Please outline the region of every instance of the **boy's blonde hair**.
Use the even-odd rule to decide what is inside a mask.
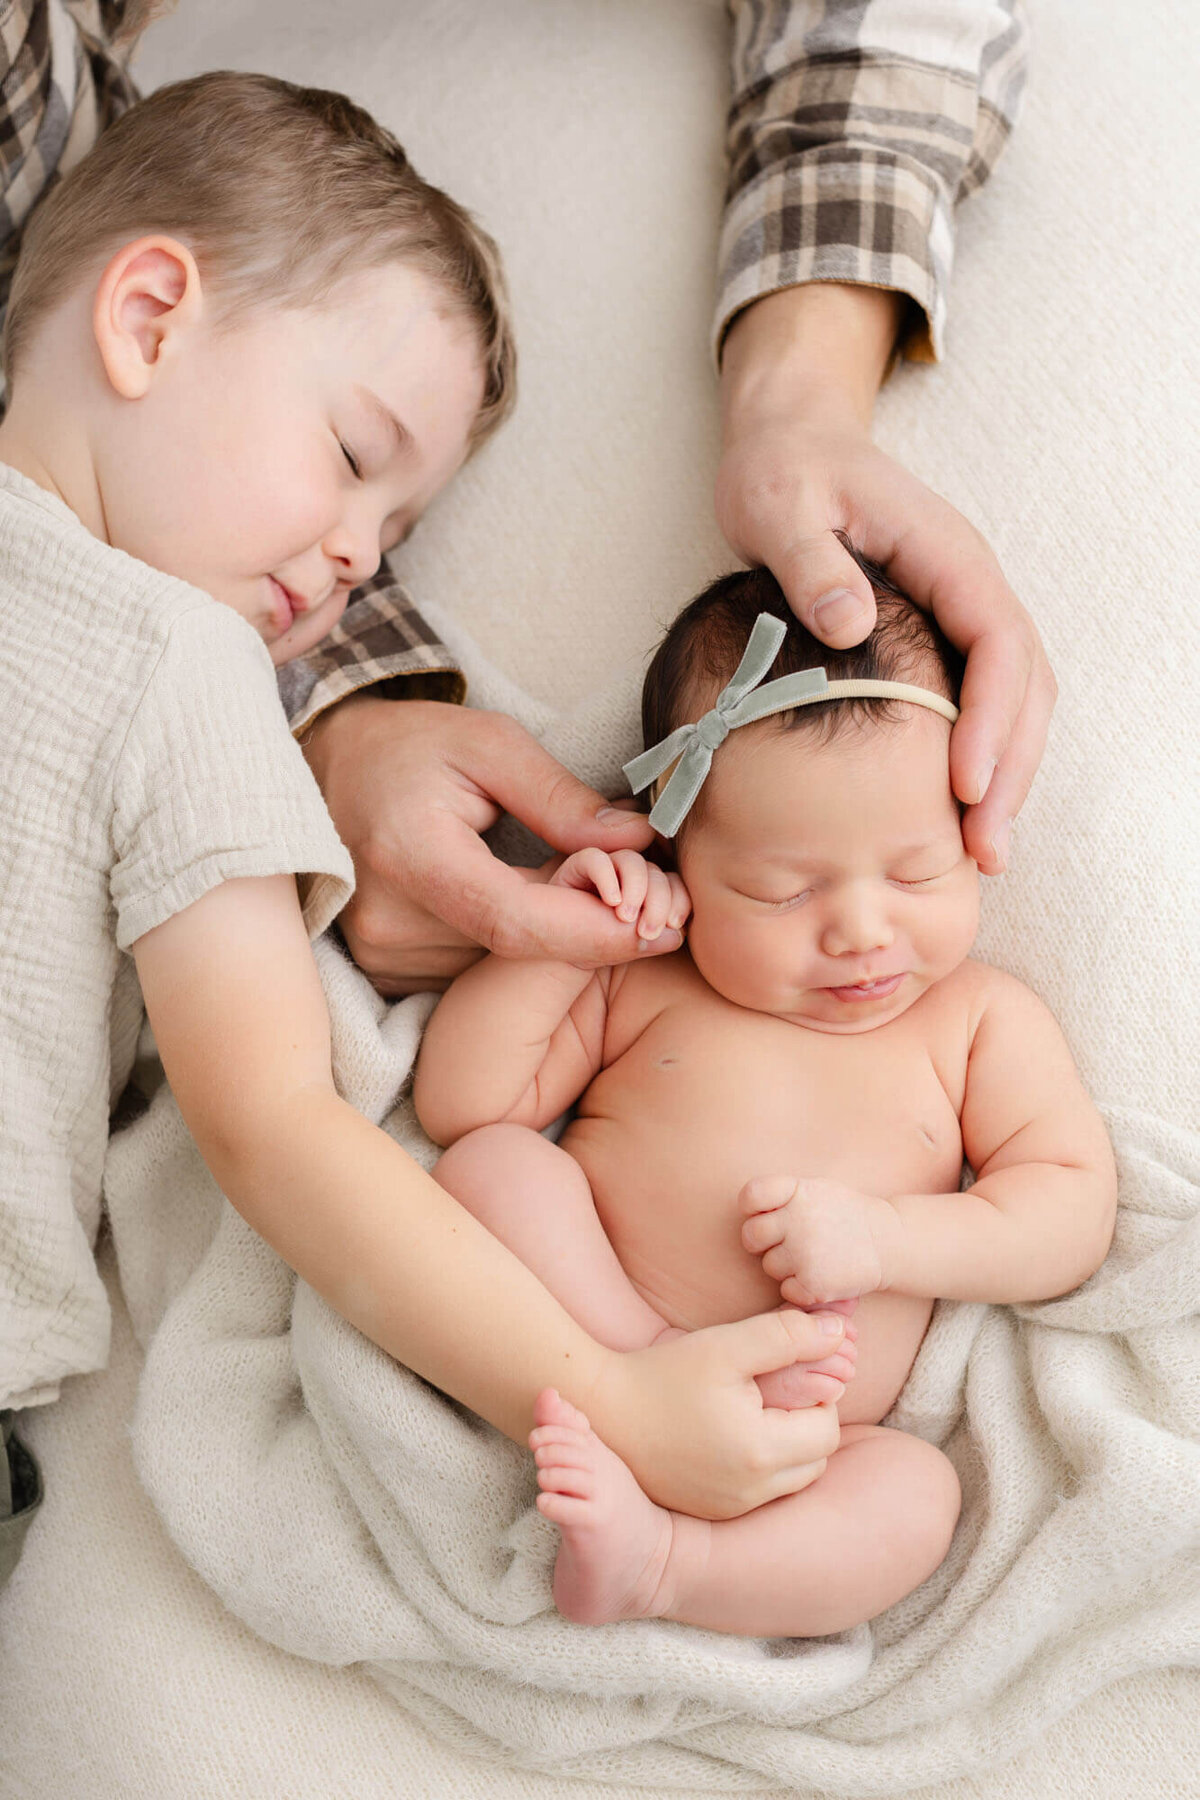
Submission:
[[[485,376],[484,398],[471,435],[474,449],[507,417],[515,399],[515,353],[499,249],[465,209],[416,173],[396,139],[346,96],[257,74],[219,71],[169,85],[131,108],[105,132],[94,149],[38,206],[24,234],[4,330],[3,369],[11,389],[38,324],[127,241],[161,230],[187,244],[212,292],[219,325],[230,326],[261,308],[320,306],[347,275],[396,261],[428,274],[477,331]]]

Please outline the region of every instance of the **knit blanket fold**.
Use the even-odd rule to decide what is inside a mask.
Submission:
[[[558,1535],[536,1510],[532,1458],[358,1335],[285,1267],[222,1199],[163,1087],[146,1113],[111,1142],[105,1192],[125,1295],[147,1358],[132,1432],[138,1473],[178,1547],[225,1604],[262,1636],[292,1653],[331,1664],[364,1663],[403,1707],[460,1750],[517,1765],[682,1793],[749,1792],[786,1785],[843,1796],[891,1796],[1003,1763],[1089,1694],[1135,1671],[1200,1661],[1200,1148],[1194,1135],[1138,1111],[1106,1109],[1121,1176],[1117,1239],[1103,1268],[1072,1295],[1034,1306],[940,1303],[890,1423],[942,1446],[963,1481],[963,1513],[946,1561],[922,1587],[872,1624],[827,1640],[763,1642],[653,1620],[583,1628],[557,1615],[549,1588]],[[315,947],[332,1020],[335,1072],[343,1095],[429,1167],[436,1154],[419,1129],[405,1090],[431,996],[386,1004],[330,940]],[[548,746],[597,782],[617,762],[633,731],[627,693],[594,710],[591,757],[581,725],[545,728]]]

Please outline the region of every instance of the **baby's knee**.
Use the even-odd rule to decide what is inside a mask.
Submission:
[[[921,1439],[904,1434],[905,1454],[904,1484],[907,1502],[909,1530],[920,1538],[930,1571],[939,1565],[948,1550],[962,1506],[961,1486],[954,1466],[941,1450]]]
[[[954,1466],[939,1448],[919,1438],[889,1427],[851,1425],[842,1429],[842,1455],[847,1447],[863,1440],[863,1452],[873,1465],[870,1478],[888,1495],[884,1533],[905,1562],[921,1569],[920,1580],[940,1564],[948,1550],[961,1509],[961,1487]]]
[[[524,1157],[536,1152],[535,1146],[544,1141],[527,1126],[499,1123],[480,1127],[465,1134],[443,1152],[433,1171],[434,1177],[440,1185],[464,1202],[481,1187],[490,1188]]]

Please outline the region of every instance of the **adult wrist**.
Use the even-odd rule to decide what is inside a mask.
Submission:
[[[723,436],[727,444],[747,428],[783,411],[794,418],[798,412],[856,429],[869,429],[877,392],[890,364],[904,308],[904,295],[892,290],[846,283],[814,282],[779,290],[756,301],[736,317],[724,341],[721,370]]]

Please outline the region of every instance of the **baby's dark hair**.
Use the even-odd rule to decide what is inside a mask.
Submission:
[[[958,704],[965,663],[931,618],[892,583],[881,568],[863,558],[839,532],[844,546],[869,579],[877,604],[877,624],[864,641],[847,649],[830,649],[797,621],[775,577],[765,567],[736,571],[713,582],[678,614],[651,661],[642,689],[643,744],[654,746],[680,725],[700,719],[733,676],[759,613],[771,613],[785,622],[788,632],[765,680],[821,666],[830,680],[861,679],[900,681],[931,689]],[[903,717],[901,700],[868,696],[812,703],[766,719],[766,725],[811,731],[822,744],[864,721],[894,722]],[[703,804],[703,789],[692,814]]]

